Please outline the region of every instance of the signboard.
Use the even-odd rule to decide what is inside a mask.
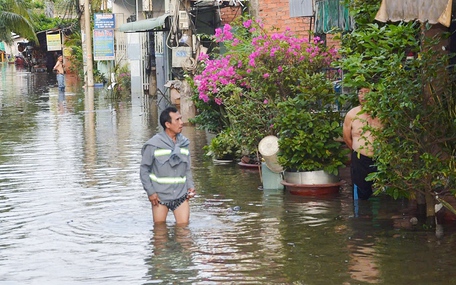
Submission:
[[[54,34],[46,34],[47,48],[48,51],[60,51],[62,48],[60,33],[61,32]]]
[[[100,30],[102,29],[93,29],[93,37],[94,59],[97,60],[115,60],[114,47],[114,30],[112,29]]]
[[[94,14],[94,29],[115,29],[115,15],[113,14]]]

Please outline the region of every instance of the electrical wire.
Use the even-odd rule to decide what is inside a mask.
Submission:
[[[188,72],[192,72],[196,69],[197,65],[197,60],[190,56],[183,61],[182,66],[183,69]]]
[[[170,31],[167,37],[166,42],[167,47],[171,49],[178,47],[179,45],[177,37],[178,29],[179,12],[180,6],[180,1],[177,2],[173,10],[172,20],[171,23]],[[170,41],[174,42],[176,46],[171,45]]]
[[[178,38],[179,32],[179,12],[181,4],[181,0],[178,0],[179,4],[175,6],[172,15],[173,19],[172,19],[170,28],[170,32],[167,37],[166,42],[167,47],[171,49],[175,49],[179,47],[180,42]],[[181,64],[182,69],[188,72],[193,72],[197,67],[197,60],[191,55],[197,53],[192,50],[192,54],[184,59]],[[196,26],[193,21],[191,16],[189,16],[190,25],[189,29],[192,30],[193,35],[196,33]],[[199,40],[195,36],[196,43],[192,46],[199,46]],[[185,11],[188,15],[190,13],[185,7]],[[184,43],[188,46],[191,46],[187,43]]]

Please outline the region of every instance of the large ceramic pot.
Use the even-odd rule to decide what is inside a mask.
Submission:
[[[294,195],[305,196],[318,196],[338,193],[342,184],[342,183],[337,176],[328,173],[322,170],[318,171],[296,172],[292,172],[284,171],[284,179],[281,183],[285,186],[287,191]]]

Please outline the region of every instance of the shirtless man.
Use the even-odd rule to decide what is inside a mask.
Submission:
[[[365,126],[369,126],[375,128],[380,128],[381,124],[378,118],[373,118],[362,110],[362,106],[365,101],[364,98],[365,94],[370,92],[370,88],[361,88],[358,93],[358,97],[360,105],[350,110],[345,116],[343,128],[343,138],[347,146],[352,150],[351,161],[351,173],[353,185],[354,187],[353,196],[355,200],[359,199],[366,200],[372,195],[372,181],[366,181],[365,179],[369,173],[375,172],[377,170],[372,159],[373,153],[373,140],[374,138],[370,130],[364,129]]]
[[[63,57],[61,54],[58,58],[56,63],[53,69],[57,74],[56,76],[57,78],[58,86],[60,91],[65,91],[65,85],[64,72]]]

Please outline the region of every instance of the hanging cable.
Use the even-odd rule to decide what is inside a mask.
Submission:
[[[180,5],[180,1],[175,1],[177,2],[174,7],[173,12],[171,24],[170,31],[166,40],[166,44],[168,48],[172,49],[178,47],[179,45],[178,38],[177,40],[178,28],[179,13]],[[174,45],[171,44],[170,41],[174,43]]]

